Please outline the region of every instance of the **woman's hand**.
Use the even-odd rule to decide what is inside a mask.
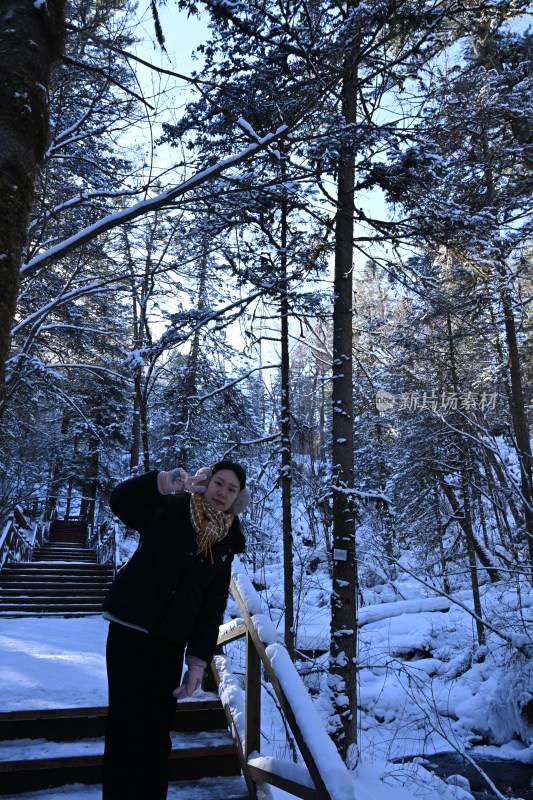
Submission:
[[[204,472],[200,471],[194,476],[190,476],[183,468],[179,467],[172,470],[159,472],[157,478],[157,486],[160,494],[166,495],[184,491],[204,493],[206,486],[208,477]]]
[[[160,494],[165,495],[183,491],[186,483],[190,479],[187,473],[183,468],[179,467],[169,471],[163,471],[158,473],[157,480],[157,486]]]
[[[173,691],[173,695],[178,700],[191,696],[201,686],[205,668],[207,667],[207,663],[198,657],[192,655],[186,657],[187,671],[183,677],[181,685]]]

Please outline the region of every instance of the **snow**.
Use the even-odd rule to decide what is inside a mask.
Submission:
[[[107,682],[105,666],[105,646],[108,624],[101,616],[74,618],[42,618],[30,617],[11,619],[0,619],[0,711],[107,705]]]
[[[359,609],[357,622],[359,627],[384,619],[405,614],[412,614],[425,611],[448,611],[452,603],[451,599],[444,597],[432,597],[428,598],[419,598],[364,607]]]
[[[251,757],[248,761],[249,765],[284,778],[301,784],[308,787],[313,788],[314,784],[306,768],[302,765],[269,756],[257,756]]]
[[[296,671],[295,667],[285,649],[276,643],[266,647],[268,656],[285,695],[288,699],[293,710],[299,727],[307,746],[333,800],[354,800],[353,782],[332,741],[326,733],[320,717]]]
[[[232,566],[232,578],[238,589],[239,593],[243,599],[250,614],[262,615],[262,610],[261,599],[254,588],[248,575],[239,558],[235,556]]]
[[[527,747],[521,742],[514,740],[500,746],[492,745],[478,746],[475,751],[479,756],[516,761],[526,764],[533,764],[533,745]]]
[[[523,655],[501,640],[490,640],[484,651],[474,646],[475,624],[465,607],[469,602],[465,592],[460,592],[460,606],[448,598],[424,596],[413,581],[399,587],[403,599],[392,603],[387,591],[366,592],[368,604],[359,610],[358,703],[361,709],[359,739],[361,755],[355,772],[346,772],[329,737],[324,732],[331,718],[326,655],[308,662],[319,668],[307,679],[313,694],[310,698],[284,648],[279,644],[283,602],[277,619],[271,603],[270,616],[262,611],[261,601],[241,563],[237,561],[233,578],[254,613],[252,619],[286,696],[291,700],[300,728],[333,797],[390,800],[471,800],[467,785],[450,779],[446,784],[417,762],[415,757],[455,751],[481,757],[505,759],[527,765],[533,764],[533,729],[520,712],[533,696],[533,668]],[[0,711],[107,705],[105,665],[106,622],[100,616],[72,618],[0,618]],[[285,734],[269,685],[262,685],[262,753],[253,755],[253,764],[300,779],[308,773],[302,764],[293,767],[288,759]],[[237,732],[244,738],[245,700],[243,686],[243,639],[225,648],[231,655],[217,656],[222,701],[231,707]],[[307,592],[308,605],[298,627],[298,642],[328,645],[329,618],[326,586]],[[523,589],[519,604],[514,592],[490,585],[483,588],[485,613],[496,624],[498,614],[505,618],[516,608],[529,625],[533,604],[533,593]],[[93,787],[46,794],[47,800],[63,797],[91,799],[97,796]],[[20,755],[45,746],[45,742],[2,743],[2,754],[14,749]],[[98,748],[102,743],[85,741],[82,748]],[[226,623],[225,631],[241,624],[239,619]],[[276,800],[289,797],[288,793],[274,790]],[[173,790],[169,797],[182,797]],[[410,763],[397,763],[405,757]]]
[[[87,786],[78,784],[22,794],[3,796],[3,800],[101,800],[102,791],[100,786]],[[212,779],[203,779],[180,784],[170,784],[167,800],[213,800],[213,784]],[[224,790],[225,800],[241,800],[243,793],[242,777],[218,777],[217,782],[217,789]]]
[[[219,693],[223,705],[231,708],[233,723],[241,741],[244,742],[245,728],[245,694],[239,682],[234,674],[231,660],[224,656],[215,656],[215,661],[220,678]]]
[[[245,131],[255,140],[260,142],[260,137],[250,124],[250,123],[242,117],[237,118],[237,124]]]
[[[104,742],[103,737],[99,738],[89,738],[76,741],[51,742],[44,739],[33,739],[11,740],[0,742],[0,760],[17,759],[30,760],[71,756],[103,755]],[[228,731],[216,731],[194,732],[189,731],[185,732],[172,732],[171,736],[173,749],[186,749],[191,746],[202,747],[212,745],[221,746],[231,744],[232,739]]]

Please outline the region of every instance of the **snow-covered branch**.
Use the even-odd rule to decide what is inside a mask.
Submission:
[[[289,129],[287,125],[282,125],[277,130],[262,137],[260,141],[249,145],[238,153],[220,161],[198,173],[178,186],[164,191],[156,196],[137,203],[130,207],[111,214],[82,230],[60,243],[31,259],[22,269],[22,276],[28,277],[47,264],[72,252],[101,234],[154,211],[170,206],[180,197],[196,189],[230,169],[253,158],[260,152],[287,135]]]

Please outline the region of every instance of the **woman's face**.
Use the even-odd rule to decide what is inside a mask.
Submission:
[[[227,511],[232,505],[239,494],[241,489],[239,480],[236,474],[230,469],[221,469],[214,474],[209,481],[205,492],[202,497],[208,505],[214,509],[220,511]]]

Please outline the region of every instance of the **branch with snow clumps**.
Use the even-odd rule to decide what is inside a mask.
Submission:
[[[24,277],[30,276],[42,267],[54,260],[64,256],[105,232],[124,224],[158,209],[168,207],[178,198],[218,176],[227,170],[250,159],[276,141],[285,137],[289,130],[288,125],[282,125],[275,131],[264,136],[260,140],[249,145],[243,150],[201,171],[178,186],[167,190],[154,197],[137,203],[130,207],[107,216],[33,258],[21,269]]]

